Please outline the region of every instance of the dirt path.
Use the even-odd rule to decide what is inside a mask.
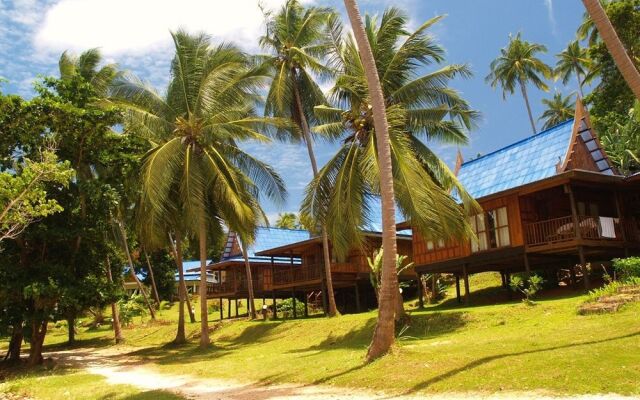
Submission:
[[[601,395],[588,395],[561,397],[552,396],[534,392],[515,392],[495,394],[469,393],[445,393],[436,395],[412,396],[391,396],[383,393],[315,385],[287,385],[283,384],[266,386],[253,383],[241,383],[228,380],[204,379],[188,375],[168,375],[155,370],[153,364],[143,363],[136,358],[125,355],[128,350],[111,348],[109,349],[85,349],[55,352],[47,355],[57,359],[64,364],[83,369],[87,372],[105,377],[108,384],[128,384],[143,390],[165,390],[189,399],[244,400],[321,400],[339,399],[352,400],[386,399],[409,400],[425,399],[436,400],[530,400],[536,399],[549,400],[567,399],[572,400],[620,400],[633,398],[613,394]]]

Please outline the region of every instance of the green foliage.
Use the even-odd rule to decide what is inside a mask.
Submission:
[[[640,102],[636,101],[633,108],[629,110],[628,114],[626,118],[620,116],[614,113],[609,113],[599,119],[601,125],[607,126],[606,130],[600,132],[599,136],[600,140],[610,159],[616,166],[621,173],[628,175],[640,171]]]
[[[287,298],[277,304],[277,312],[284,318],[293,318],[294,302],[293,298]],[[295,305],[296,315],[299,317],[304,315],[304,304],[301,300],[296,300]]]
[[[578,82],[578,88],[581,90],[582,85],[591,74],[592,61],[589,57],[587,49],[580,46],[579,40],[574,40],[567,45],[567,48],[560,53],[556,54],[557,62],[554,72],[556,79],[561,79],[563,84],[566,85],[569,83],[571,77],[575,76]]]
[[[436,303],[446,297],[448,289],[451,286],[450,283],[445,280],[441,274],[421,274],[420,277],[420,284],[422,289],[425,293],[429,303]],[[434,287],[433,280],[435,277],[435,289]]]
[[[531,306],[535,304],[533,299],[538,291],[542,288],[544,281],[540,276],[533,274],[526,280],[522,277],[518,275],[513,275],[510,280],[509,284],[512,290],[518,292],[522,293],[525,297],[522,301]]]
[[[47,149],[40,152],[39,162],[24,158],[21,163],[16,163],[10,172],[0,172],[0,241],[5,239],[14,238],[21,234],[27,226],[37,219],[45,217],[62,211],[62,207],[57,200],[49,197],[47,193],[47,188],[63,189],[67,187],[74,174],[68,161],[58,162],[58,158],[53,149]]]
[[[473,234],[467,221],[467,213],[475,212],[477,205],[461,186],[446,164],[426,145],[424,141],[463,144],[468,141],[467,130],[472,126],[478,115],[461,95],[448,85],[456,77],[466,78],[472,75],[468,65],[445,65],[427,72],[422,67],[443,63],[444,51],[427,32],[441,17],[428,20],[413,31],[409,31],[407,16],[396,8],[388,8],[380,19],[370,16],[366,17],[366,29],[373,51],[386,103],[394,179],[395,200],[399,210],[425,237],[446,239],[467,237]],[[320,124],[314,128],[315,133],[340,143],[340,147],[307,188],[301,211],[325,225],[336,255],[345,255],[354,247],[364,247],[362,228],[372,225],[375,207],[371,207],[371,201],[379,195],[379,175],[373,117],[365,76],[356,43],[352,37],[343,35],[339,17],[329,20],[329,33],[332,39],[329,55],[337,75],[334,86],[330,91],[331,99],[335,106],[315,106],[315,114]],[[463,201],[465,207],[460,207],[448,194],[454,189]]]
[[[615,259],[613,261],[613,266],[616,273],[618,279],[623,281],[634,278],[640,278],[640,257],[627,257],[629,258]]]
[[[129,326],[133,324],[134,318],[139,316],[142,320],[147,314],[147,309],[143,295],[133,295],[129,298],[125,298],[118,301],[117,303],[119,310],[120,321],[123,326]]]
[[[376,292],[380,289],[383,260],[383,249],[381,248],[373,253],[373,257],[367,257],[368,264],[370,269],[370,281],[373,287]],[[406,261],[408,257],[403,255],[396,254],[396,272],[398,276],[404,271],[408,269],[413,267],[414,263],[412,262],[407,263]]]
[[[573,94],[563,96],[560,92],[556,92],[552,99],[543,99],[542,102],[545,106],[545,110],[539,119],[544,121],[543,129],[547,129],[573,118],[575,107],[575,103],[573,100]]]
[[[161,300],[166,300],[170,301],[177,295],[176,278],[175,280],[176,266],[175,261],[170,253],[166,250],[162,249],[149,254],[151,264],[153,269],[155,281],[159,296]],[[147,287],[151,287],[151,279],[146,262],[139,260],[140,265],[139,270],[145,274],[143,282]]]
[[[279,213],[278,218],[275,223],[276,228],[293,229],[300,229],[300,224],[298,220],[298,216],[294,213],[287,212],[285,213]]]

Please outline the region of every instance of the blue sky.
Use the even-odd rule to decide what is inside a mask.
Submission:
[[[100,47],[108,62],[115,62],[160,88],[166,87],[171,51],[169,30],[183,27],[192,31],[206,30],[216,38],[235,41],[248,51],[258,51],[256,39],[262,30],[262,18],[255,0],[172,0],[0,0],[0,75],[10,81],[2,86],[3,93],[16,93],[28,97],[32,95],[32,83],[40,75],[57,74],[57,60],[61,52],[67,49],[78,52],[91,47]],[[522,32],[524,39],[546,45],[550,51],[542,58],[552,66],[555,62],[554,55],[562,50],[574,37],[583,13],[582,1],[576,0],[360,0],[360,6],[368,13],[382,13],[386,6],[394,5],[406,10],[414,27],[436,15],[448,15],[431,32],[447,51],[446,63],[469,63],[475,76],[467,80],[457,80],[452,83],[482,116],[479,126],[470,133],[470,145],[461,149],[465,159],[489,152],[530,135],[530,128],[522,97],[517,93],[503,101],[501,91],[493,89],[483,81],[489,70],[489,64],[507,42],[509,33]],[[260,158],[272,164],[288,183],[289,202],[281,207],[263,204],[271,218],[279,212],[297,210],[304,188],[311,176],[309,165],[304,147],[276,144],[246,144],[247,149]],[[575,81],[565,87],[559,82],[549,82],[551,93],[529,89],[534,116],[539,116],[542,111],[541,99],[552,95],[553,90],[569,93],[577,90]],[[335,145],[319,142],[316,147],[319,161],[322,165],[335,152]],[[430,143],[432,147],[450,164],[454,162],[457,148]],[[342,1],[305,0],[306,3],[332,5],[344,13]],[[283,0],[263,0],[267,8],[277,7]]]

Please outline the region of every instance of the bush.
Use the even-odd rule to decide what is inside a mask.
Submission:
[[[640,277],[640,257],[629,257],[627,258],[618,258],[613,260],[613,266],[617,276],[618,280],[626,280]]]
[[[288,298],[277,304],[277,310],[280,315],[284,318],[293,318],[293,298]],[[304,315],[304,303],[298,299],[296,302],[296,313],[298,317],[299,317]]]
[[[132,324],[135,316],[140,316],[141,318],[146,315],[147,311],[144,299],[142,295],[133,295],[129,298],[118,301],[119,313],[121,324],[127,326]]]
[[[541,288],[544,283],[544,281],[540,276],[536,275],[532,275],[525,281],[522,277],[518,275],[511,276],[510,285],[511,289],[518,292],[522,293],[525,297],[523,300],[526,304],[531,305],[535,304],[532,299]]]

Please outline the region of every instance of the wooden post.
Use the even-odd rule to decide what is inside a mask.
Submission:
[[[360,296],[359,291],[359,286],[357,280],[354,286],[355,302],[356,308],[356,312],[359,313],[361,312]]]
[[[328,302],[326,290],[326,287],[324,279],[323,278],[321,285],[322,298],[324,315],[327,316],[328,314],[328,307],[327,302]]]
[[[297,319],[297,311],[296,307],[297,305],[295,288],[293,288],[292,291],[292,300],[293,314],[293,318],[296,319]]]
[[[422,283],[422,275],[420,274],[419,273],[417,281],[418,287],[418,303],[419,309],[424,309],[424,287]]]
[[[614,191],[614,195],[616,210],[619,221],[619,225],[621,230],[621,237],[623,241],[623,246],[625,257],[629,257],[629,250],[627,244],[628,241],[626,229],[627,225],[626,221],[623,217],[622,209],[620,201],[620,195],[618,190]]]
[[[227,299],[228,305],[228,309],[227,318],[230,319],[231,319],[231,299],[229,298]]]
[[[275,285],[275,273],[274,258],[272,255],[271,260],[271,279],[272,297],[273,319],[275,320],[279,317],[277,317],[276,296],[274,285]]]
[[[219,300],[219,305],[220,321],[224,320],[223,319],[223,304],[222,297],[220,297]]]
[[[581,233],[579,217],[577,214],[577,208],[573,191],[569,183],[566,186],[570,199],[572,214],[573,225],[574,225],[575,236],[578,241],[581,241],[582,238]]]
[[[588,267],[587,266],[583,246],[578,246],[578,253],[580,261],[580,264],[583,271],[583,278],[584,288],[587,290],[591,289],[590,288],[590,283]]]
[[[249,317],[251,313],[250,310],[250,301],[248,297],[247,298],[247,304],[246,302],[247,306],[247,317]]]
[[[309,316],[308,309],[308,301],[307,292],[303,292],[304,311],[304,314],[305,318]]]
[[[233,300],[235,300],[235,313],[236,319],[239,315],[238,308],[238,299],[237,297]]]
[[[458,303],[461,303],[461,293],[460,282],[460,278],[459,274],[457,274],[455,275],[456,283],[456,298]]]
[[[464,297],[465,305],[469,305],[470,301],[470,293],[469,280],[467,268],[467,264],[463,264],[463,275],[465,290],[465,295]]]

